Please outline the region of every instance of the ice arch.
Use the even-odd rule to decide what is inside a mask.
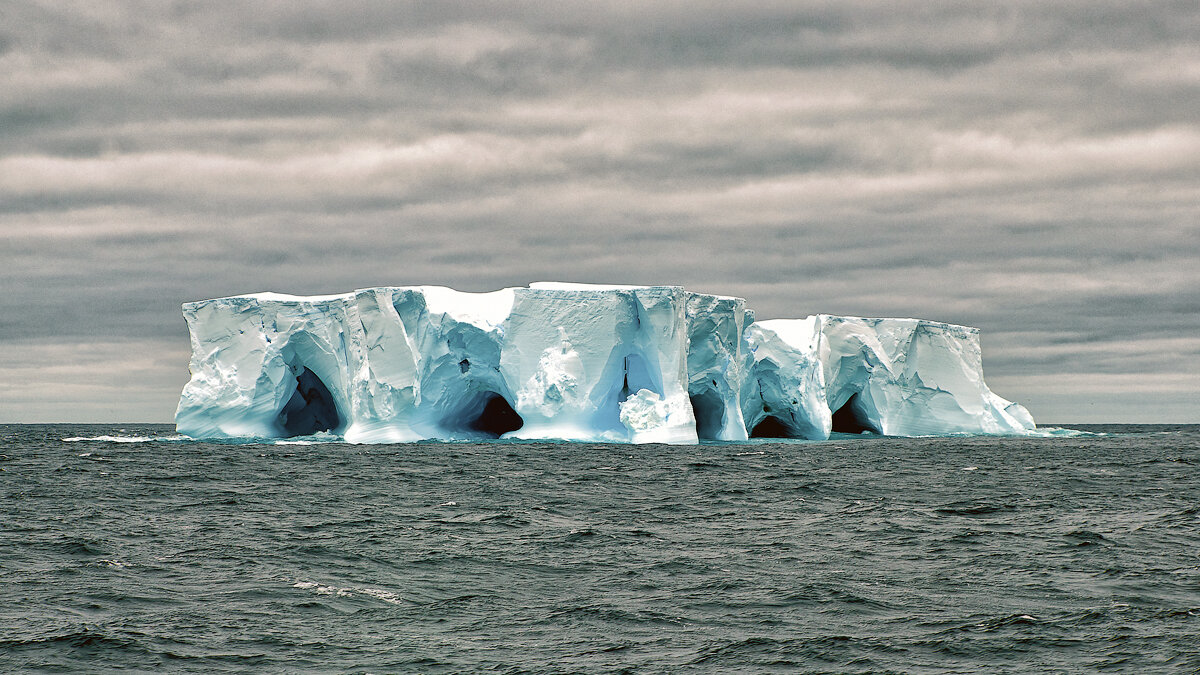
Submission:
[[[697,435],[700,440],[718,440],[725,423],[725,403],[716,391],[709,389],[690,396],[690,401],[695,419]]]
[[[314,372],[304,366],[302,372],[296,376],[296,387],[292,395],[276,417],[276,422],[283,437],[300,436],[335,430],[343,425],[331,392]]]
[[[795,438],[800,437],[784,421],[775,416],[767,416],[754,426],[750,433],[750,438]]]
[[[881,433],[879,427],[870,421],[870,416],[866,411],[858,393],[854,393],[840,408],[832,414],[832,432],[841,433],[859,434],[865,431],[869,431],[877,434]]]
[[[472,429],[491,436],[500,437],[509,432],[519,430],[524,424],[522,419],[504,397],[493,393],[487,400],[479,414],[469,425]]]
[[[479,391],[468,395],[452,406],[443,415],[439,426],[449,437],[499,438],[505,434],[519,429],[524,425],[524,421],[504,396],[494,391]]]
[[[279,352],[286,374],[275,423],[280,435],[286,437],[309,435],[320,432],[341,433],[346,425],[345,402],[346,397],[341,375],[343,368],[334,355],[334,350],[323,340],[306,331],[294,333]]]

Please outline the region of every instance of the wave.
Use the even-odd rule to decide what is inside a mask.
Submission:
[[[292,584],[292,588],[310,591],[320,596],[347,597],[353,597],[357,594],[373,598],[388,604],[403,604],[404,600],[395,592],[373,587],[340,587],[308,581],[299,580]]]
[[[1108,432],[1096,432],[1059,427],[1038,427],[1030,432],[1030,436],[1049,438],[1067,438],[1108,436]]]
[[[64,442],[76,442],[143,443],[158,442],[181,443],[209,443],[233,445],[315,445],[345,442],[341,436],[325,433],[320,433],[309,436],[286,438],[274,438],[256,437],[200,439],[181,434],[158,436],[126,435],[108,435],[65,437],[60,439]]]
[[[189,441],[196,440],[181,434],[166,436],[134,436],[112,435],[104,435],[89,437],[69,437],[60,439],[64,442],[103,442],[126,443],[161,442],[168,442]]]

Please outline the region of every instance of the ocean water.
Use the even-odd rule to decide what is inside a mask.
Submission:
[[[1078,427],[1093,433],[1043,438],[839,438],[826,442],[765,442],[684,446],[541,443],[432,443],[356,446],[314,439],[259,444],[181,440],[169,426],[0,426],[0,672],[696,673],[1200,672],[1200,426]]]

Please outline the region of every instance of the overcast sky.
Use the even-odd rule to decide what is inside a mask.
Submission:
[[[832,314],[921,317],[981,327],[987,380],[997,394],[1025,403],[1040,422],[1200,422],[1200,6],[1196,1],[876,2],[606,2],[568,3],[213,1],[194,3],[25,0],[0,7],[0,421],[170,421],[187,373],[189,347],[180,302],[247,292],[329,293],[376,285],[441,284],[475,292],[540,280],[661,284],[745,297],[761,318]]]

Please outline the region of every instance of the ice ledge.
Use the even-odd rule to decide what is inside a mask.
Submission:
[[[405,442],[426,439],[528,438],[588,441],[690,443],[705,440],[742,441],[754,436],[825,439],[833,432],[862,431],[904,436],[940,434],[1026,434],[1035,426],[1027,410],[992,393],[984,383],[977,328],[915,319],[879,319],[823,315],[756,322],[741,298],[694,293],[677,286],[615,286],[541,282],[487,293],[469,293],[433,286],[366,288],[346,294],[302,297],[267,292],[187,303],[182,307],[192,339],[191,380],[184,388],[176,416],[178,431],[193,437],[283,437],[331,431],[351,442]]]

